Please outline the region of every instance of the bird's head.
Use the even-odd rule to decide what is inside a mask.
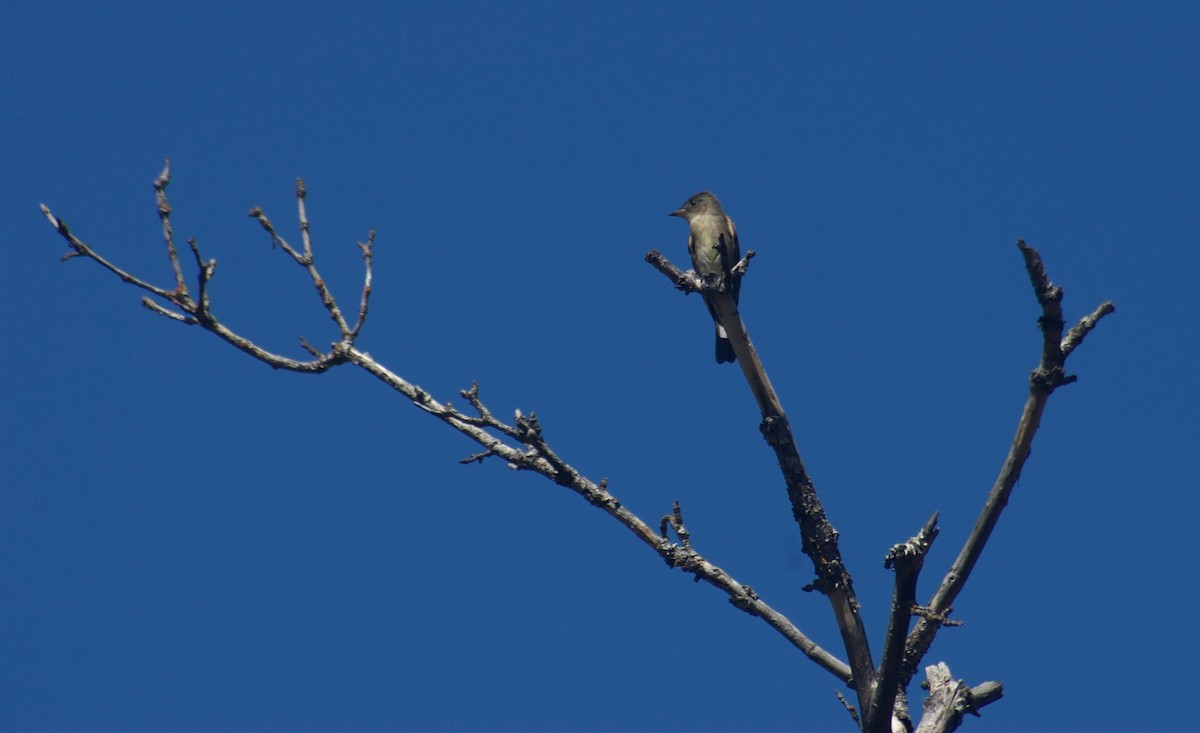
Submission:
[[[721,205],[715,195],[707,191],[703,191],[688,198],[679,209],[672,211],[668,215],[680,217],[690,222],[698,216],[708,214],[724,215]]]

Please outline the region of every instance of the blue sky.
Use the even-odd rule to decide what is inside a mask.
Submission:
[[[1197,416],[1200,130],[1200,13],[1193,4],[1007,3],[1004,7],[679,4],[289,4],[251,8],[233,4],[9,4],[0,33],[0,132],[3,475],[0,519],[0,727],[7,731],[446,731],[851,730],[830,677],[710,587],[693,584],[576,496],[496,462],[459,466],[473,445],[348,366],[317,377],[274,372],[210,336],[144,311],[135,292],[87,261],[57,262],[65,248],[36,209],[43,200],[104,255],[161,285],[170,282],[149,185],[170,154],[175,230],[218,260],[213,309],[226,324],[270,349],[300,357],[299,337],[324,345],[336,337],[309,283],[244,213],[254,204],[294,236],[293,178],[305,177],[318,262],[338,297],[353,304],[362,271],[356,243],[376,228],[375,300],[360,347],[445,401],[476,379],[493,412],[536,411],[559,454],[651,522],[680,500],[697,548],[833,650],[839,646],[826,601],[800,591],[812,575],[741,373],[712,362],[711,326],[699,298],[682,296],[640,259],[651,247],[684,264],[686,227],[665,214],[698,189],[715,190],[756,258],[742,287],[742,316],[781,396],[857,584],[876,652],[881,645],[891,580],[881,558],[939,509],[943,521],[919,594],[925,599],[963,541],[1006,452],[1038,354],[1037,307],[1013,240],[1021,236],[1042,252],[1072,321],[1109,298],[1119,307],[1068,363],[1080,381],[1054,394],[1021,484],[956,610],[965,627],[942,633],[930,656],[972,683],[1001,679],[1008,695],[963,730],[1179,730],[1196,644]]]

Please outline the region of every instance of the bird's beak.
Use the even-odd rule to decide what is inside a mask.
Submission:
[[[683,207],[679,209],[674,211],[673,211],[668,214],[670,216],[684,217],[685,216]]]

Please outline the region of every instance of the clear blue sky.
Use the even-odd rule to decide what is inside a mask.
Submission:
[[[964,731],[1183,730],[1196,657],[1198,483],[1200,202],[1200,11],[1194,3],[840,7],[828,3],[742,10],[732,3],[454,4],[206,4],[8,3],[0,29],[0,235],[2,475],[0,494],[0,728],[6,731],[851,731],[831,678],[714,590],[674,571],[577,496],[496,462],[459,466],[473,445],[350,367],[315,378],[274,372],[206,334],[148,313],[135,292],[87,261],[57,262],[65,247],[36,210],[43,200],[108,257],[164,285],[169,282],[149,183],[172,155],[175,228],[219,261],[213,308],[226,324],[267,347],[300,357],[299,336],[324,345],[336,337],[306,278],[244,213],[255,204],[294,235],[293,178],[306,178],[317,257],[336,294],[352,304],[362,270],[356,242],[377,228],[374,311],[359,345],[399,374],[450,401],[474,379],[496,414],[535,411],[560,454],[652,522],[680,499],[697,547],[831,649],[839,646],[826,601],[799,589],[811,580],[777,470],[738,369],[713,364],[711,326],[699,298],[682,296],[640,259],[654,246],[684,264],[686,226],[665,214],[700,188],[717,192],[756,258],[742,289],[742,313],[785,405],[854,575],[877,652],[892,582],[881,558],[939,509],[943,528],[921,587],[925,598],[967,533],[1008,446],[1038,354],[1037,307],[1013,241],[1021,236],[1042,252],[1073,320],[1108,298],[1119,306],[1069,363],[1080,380],[1053,396],[1033,456],[989,550],[956,608],[966,627],[942,633],[931,655],[971,683],[1001,679],[1008,695]]]

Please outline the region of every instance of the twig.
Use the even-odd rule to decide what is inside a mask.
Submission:
[[[193,256],[197,271],[199,299],[199,307],[201,311],[208,312],[211,305],[208,292],[208,285],[215,273],[216,259],[203,260],[195,238],[188,238],[188,244]]]
[[[176,290],[183,295],[187,295],[187,289],[177,251],[174,242],[173,230],[170,220],[172,210],[165,193],[170,181],[170,160],[168,156],[165,161],[163,169],[153,184],[156,196],[156,207],[161,221],[163,237],[176,282]]]
[[[1112,302],[1108,301],[1099,306],[1090,314],[1081,319],[1079,323],[1071,328],[1061,342],[1061,348],[1064,358],[1072,352],[1097,325],[1101,319],[1115,311],[1115,306]]]
[[[660,524],[660,532],[664,540],[668,539],[667,527],[670,526],[678,538],[683,549],[687,551],[692,551],[692,547],[689,533],[684,523],[682,515],[680,502],[675,500],[672,513],[664,515]]]
[[[186,325],[198,325],[235,347],[274,368],[305,373],[320,373],[346,360],[343,350],[353,340],[345,338],[328,353],[323,354],[308,348],[315,358],[311,361],[300,361],[269,352],[221,324],[210,308],[208,283],[212,280],[216,265],[215,260],[204,261],[196,241],[189,238],[189,246],[198,269],[198,283],[199,303],[193,300],[187,288],[179,286],[181,275],[176,276],[176,288],[169,290],[156,286],[127,272],[106,259],[72,233],[65,220],[56,217],[44,203],[40,208],[51,225],[69,245],[71,252],[62,259],[81,257],[93,260],[125,282],[145,291],[178,308],[183,313],[177,313],[148,298],[143,298],[143,305],[153,312]],[[170,177],[169,161],[154,183],[157,208],[163,227],[167,255],[174,272],[182,273],[169,220],[171,209],[166,192]],[[310,262],[307,266],[315,281],[320,281],[320,275]],[[266,216],[261,216],[260,222],[277,237]],[[317,287],[323,298],[332,297],[322,283]],[[296,258],[296,252],[284,243],[282,247]]]
[[[363,255],[365,275],[356,322],[351,330],[351,338],[356,340],[365,322],[368,314],[370,297],[372,290],[372,277],[373,251],[376,233],[374,229],[370,229],[367,241],[358,243]]]
[[[323,305],[337,326],[343,340],[350,344],[363,325],[360,321],[353,330],[346,322],[331,292],[315,266],[305,202],[307,193],[304,181],[297,177],[295,187],[303,250],[303,255],[296,251],[275,229],[272,222],[265,215],[260,207],[254,207],[247,213],[250,217],[256,219],[270,235],[273,243],[277,244],[298,264],[307,270],[320,296]]]
[[[147,296],[143,296],[141,301],[143,306],[153,312],[173,320],[178,321],[187,325],[196,325],[198,321],[195,317],[177,313],[166,308],[160,305]]]
[[[842,692],[835,690],[835,694],[837,698],[841,703],[856,725],[860,725],[861,723],[857,710],[853,704],[849,702]]]
[[[90,247],[74,236],[65,220],[55,216],[45,204],[41,204],[40,209],[51,225],[66,240],[72,251],[60,259],[65,260],[81,256],[91,259],[114,274],[124,282],[151,293],[166,300],[172,300],[174,294],[170,291],[152,285],[128,273],[107,260],[94,251]]]

